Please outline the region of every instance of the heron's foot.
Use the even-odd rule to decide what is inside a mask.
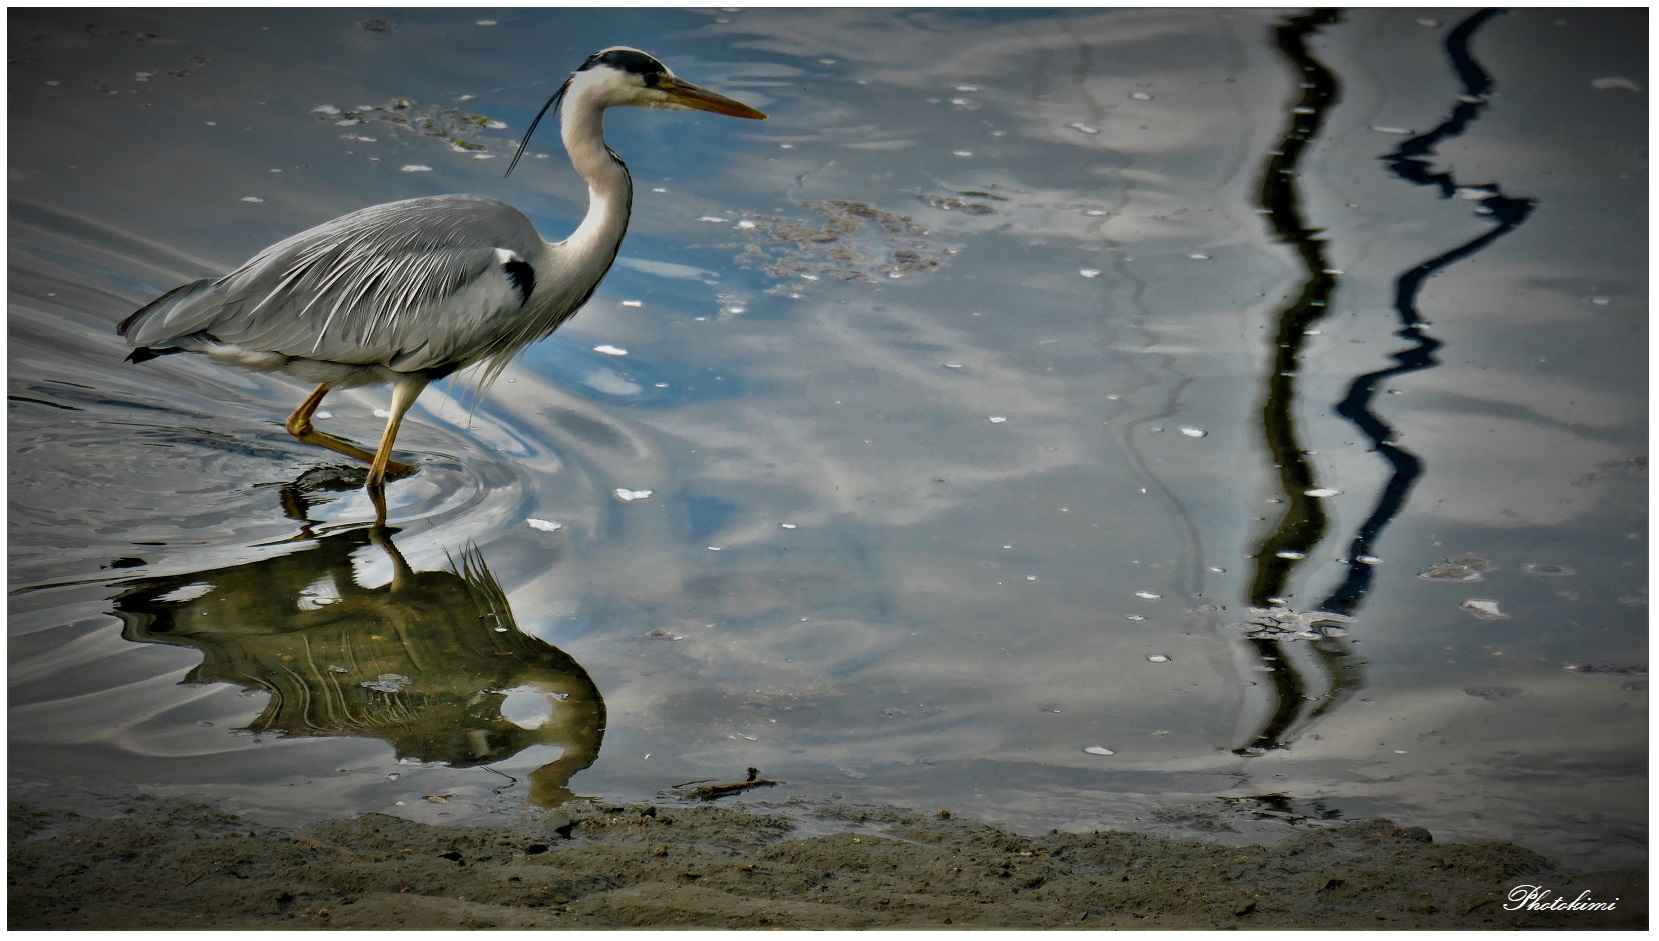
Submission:
[[[297,424],[291,423],[286,426],[288,431],[299,441],[331,450],[367,464],[372,464],[375,458],[374,454],[352,443],[317,430],[309,424]],[[418,473],[418,466],[395,460],[388,460],[386,467],[386,479],[401,479]]]

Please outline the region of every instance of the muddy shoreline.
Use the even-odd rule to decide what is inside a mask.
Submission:
[[[928,928],[1216,929],[1285,928],[1645,928],[1648,873],[1637,870],[1591,873],[1566,872],[1539,854],[1505,843],[1438,843],[1426,829],[1374,818],[1305,830],[1270,845],[1226,845],[1123,830],[1030,836],[947,813],[803,801],[785,810],[713,805],[659,806],[580,803],[499,826],[432,825],[376,813],[288,828],[268,827],[194,801],[138,799],[126,802],[115,817],[94,817],[12,801],[8,811],[9,929],[543,929],[670,928],[807,929]],[[1506,911],[1505,896],[1517,885],[1539,885],[1570,901],[1588,889],[1594,901],[1616,901],[1613,911]]]

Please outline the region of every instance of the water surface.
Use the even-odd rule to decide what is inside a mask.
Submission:
[[[10,771],[13,796],[69,803],[137,792],[213,799],[275,820],[373,810],[455,821],[583,796],[632,801],[758,768],[783,784],[750,799],[830,796],[943,808],[1030,828],[1281,826],[1384,813],[1454,839],[1506,838],[1587,867],[1646,860],[1646,13],[1527,11],[1379,10],[1299,17],[1252,11],[13,11],[10,15]],[[230,269],[269,242],[362,205],[425,194],[476,192],[520,205],[550,239],[570,231],[586,195],[550,132],[509,180],[502,157],[565,73],[591,51],[618,43],[647,48],[684,76],[768,111],[764,125],[677,113],[611,112],[606,134],[635,176],[634,220],[617,266],[579,317],[520,359],[480,402],[466,374],[427,390],[398,440],[422,471],[389,487],[393,533],[373,534],[355,472],[292,440],[279,424],[305,389],[182,356],[129,366],[112,324],[173,285]],[[372,441],[384,389],[332,395],[326,430]]]

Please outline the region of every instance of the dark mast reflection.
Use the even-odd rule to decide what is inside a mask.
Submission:
[[[1292,112],[1290,127],[1264,171],[1261,203],[1278,238],[1296,249],[1307,275],[1300,296],[1281,312],[1274,361],[1263,406],[1264,435],[1279,474],[1287,508],[1273,532],[1257,547],[1251,593],[1253,619],[1241,624],[1273,682],[1275,700],[1269,716],[1237,751],[1246,755],[1289,745],[1297,731],[1344,701],[1362,682],[1362,673],[1337,624],[1351,621],[1373,581],[1373,547],[1384,528],[1398,516],[1423,469],[1422,459],[1396,443],[1393,429],[1370,409],[1378,386],[1386,379],[1435,366],[1440,342],[1427,334],[1415,300],[1426,278],[1482,249],[1523,222],[1534,205],[1532,200],[1504,196],[1496,184],[1460,185],[1449,171],[1438,171],[1427,158],[1441,142],[1464,133],[1484,108],[1494,83],[1470,54],[1469,44],[1477,29],[1501,11],[1485,10],[1468,17],[1447,35],[1447,54],[1464,90],[1449,118],[1434,129],[1405,141],[1396,152],[1380,157],[1394,175],[1409,182],[1439,188],[1442,199],[1482,192],[1475,211],[1497,223],[1490,231],[1404,271],[1396,281],[1395,308],[1402,328],[1395,334],[1412,345],[1392,355],[1396,366],[1356,377],[1334,411],[1360,428],[1391,469],[1373,508],[1350,542],[1345,580],[1313,611],[1292,611],[1282,597],[1292,575],[1324,535],[1327,523],[1323,510],[1306,492],[1313,487],[1312,473],[1296,440],[1293,412],[1295,380],[1306,329],[1324,315],[1337,278],[1325,263],[1322,240],[1303,222],[1295,176],[1298,161],[1326,111],[1340,96],[1333,74],[1307,51],[1306,38],[1323,26],[1340,21],[1339,13],[1324,10],[1287,20],[1275,32],[1275,44],[1299,72],[1303,93]],[[1296,651],[1290,641],[1306,640]]]
[[[586,670],[560,649],[518,630],[506,597],[476,547],[468,546],[447,570],[418,572],[407,563],[385,528],[361,527],[312,537],[307,523],[308,546],[277,557],[191,573],[130,581],[113,602],[127,640],[194,648],[204,658],[183,683],[227,683],[270,694],[270,701],[247,729],[293,736],[348,736],[382,739],[403,759],[444,762],[458,768],[485,766],[510,758],[532,745],[557,745],[564,753],[530,773],[530,803],[549,807],[571,799],[569,780],[596,760],[605,728],[605,704]],[[382,552],[393,567],[389,583],[371,588],[358,582],[356,560],[364,553]],[[302,495],[289,486],[284,501],[292,508],[303,505]],[[516,721],[501,708],[511,694]]]

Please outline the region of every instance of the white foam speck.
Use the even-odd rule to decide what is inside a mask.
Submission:
[[[625,356],[628,352],[626,349],[607,344],[604,344],[594,347],[594,351],[613,356]]]
[[[409,164],[401,167],[401,172],[431,172],[432,166],[418,164]]]
[[[1106,747],[1097,745],[1085,747],[1083,751],[1088,754],[1102,756],[1112,756],[1116,754],[1114,751]]]
[[[562,529],[562,523],[538,518],[527,518],[525,521],[527,525],[536,530],[547,532],[553,532]]]
[[[649,489],[636,490],[632,490],[624,488],[618,488],[613,492],[617,498],[625,502],[631,502],[648,498],[653,495],[653,491]]]

